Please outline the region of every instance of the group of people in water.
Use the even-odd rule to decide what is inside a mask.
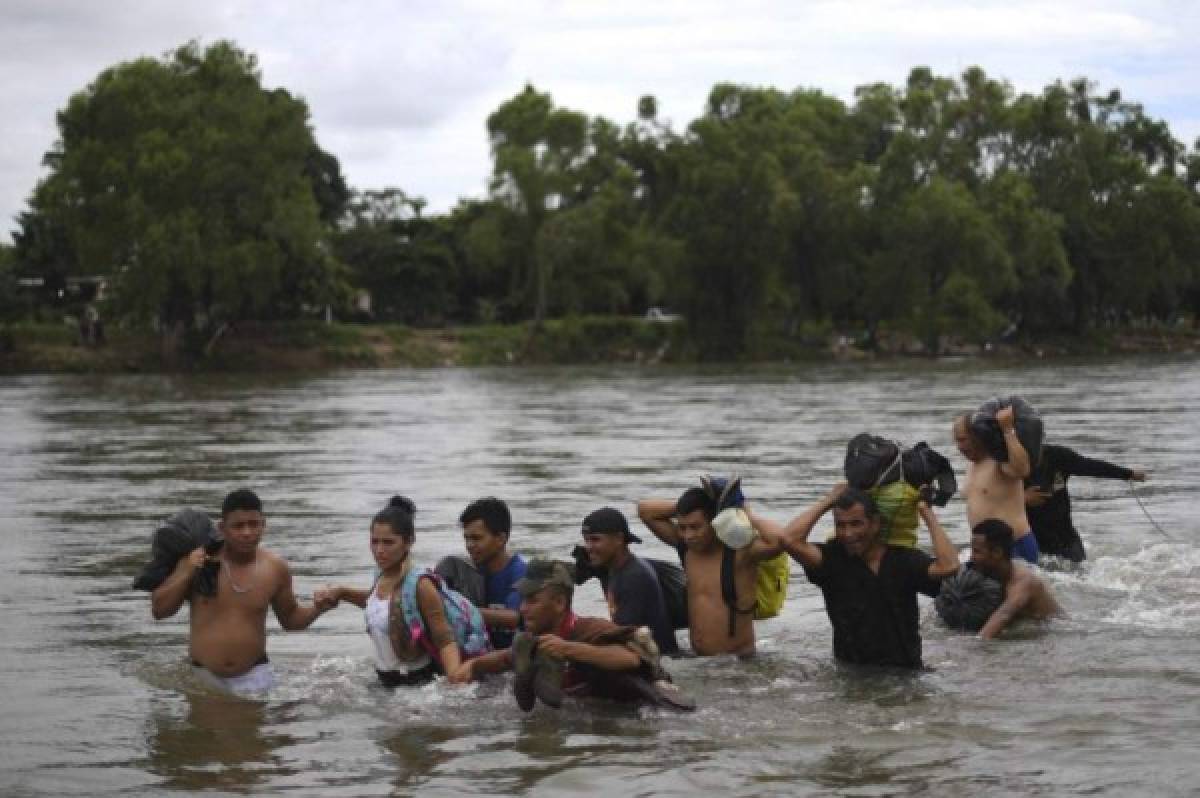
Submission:
[[[686,627],[694,656],[753,656],[766,565],[790,556],[822,593],[833,633],[833,656],[840,663],[913,669],[923,667],[917,593],[938,597],[945,583],[969,571],[998,585],[996,604],[985,612],[976,628],[981,638],[993,639],[1019,618],[1044,619],[1061,612],[1052,590],[1031,566],[1043,552],[1077,562],[1084,558],[1083,545],[1071,521],[1066,481],[1072,475],[1144,480],[1145,473],[1082,457],[1066,447],[1038,445],[1035,458],[1021,441],[1012,405],[998,408],[990,419],[997,439],[984,442],[969,413],[954,419],[953,438],[967,464],[964,494],[971,535],[970,560],[965,566],[938,519],[928,485],[914,491],[912,501],[930,540],[932,555],[915,546],[915,537],[891,536],[896,525],[881,513],[877,486],[835,485],[818,501],[785,523],[765,517],[745,501],[737,479],[707,479],[674,499],[650,498],[636,503],[637,517],[651,533],[678,553],[679,566],[638,556],[630,547],[641,542],[621,511],[608,506],[584,518],[575,562],[525,558],[509,549],[513,521],[505,501],[489,496],[470,503],[459,516],[467,556],[446,558],[433,570],[414,565],[417,507],[408,497],[396,496],[371,519],[367,532],[376,575],[368,583],[320,587],[309,605],[297,601],[286,561],[260,545],[267,523],[261,500],[251,490],[234,490],[222,503],[220,519],[204,546],[175,527],[177,538],[198,543],[156,577],[134,583],[150,591],[153,618],[168,618],[190,604],[190,659],[200,677],[234,694],[260,694],[274,683],[266,651],[266,614],[270,608],[284,630],[302,630],[344,602],[363,609],[379,680],[386,688],[426,683],[439,677],[458,685],[510,670],[515,701],[524,710],[586,696],[642,702],[680,710],[694,709],[696,701],[671,681],[663,659],[683,655],[675,630]],[[610,615],[606,618],[577,616],[572,608],[575,588],[593,576],[599,577]],[[816,526],[832,512],[834,533],[822,542],[809,541]]]

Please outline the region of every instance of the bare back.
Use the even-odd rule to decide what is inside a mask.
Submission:
[[[978,461],[968,463],[965,491],[968,522],[972,528],[985,519],[998,519],[1007,523],[1014,530],[1014,539],[1021,539],[1030,533],[1030,525],[1026,516],[1023,480],[1004,473],[999,462],[992,458],[986,457]]]
[[[1061,613],[1061,609],[1049,587],[1028,568],[1017,562],[1013,567],[1013,574],[1006,586],[1006,590],[1011,590],[1019,584],[1022,590],[1027,596],[1027,600],[1017,617],[1038,620],[1043,620],[1052,617]]]
[[[702,552],[688,550],[684,560],[687,583],[690,637],[693,648],[697,655],[707,656],[731,653],[743,656],[753,654],[755,649],[753,619],[756,591],[757,563],[746,556],[747,550],[738,550],[735,562],[734,578],[740,608],[747,611],[736,611],[734,635],[729,634],[729,608],[722,596],[721,581],[721,565],[724,548],[718,545]]]
[[[1021,619],[1042,620],[1061,613],[1060,608],[1048,586],[1023,564],[1013,563],[1007,577],[1004,581],[1004,601],[991,615],[980,631],[980,638],[991,640],[995,638],[1012,623]]]
[[[247,671],[265,654],[266,646],[265,620],[267,611],[281,590],[290,585],[289,572],[283,559],[259,547],[254,567],[234,566],[235,577],[231,579],[227,563],[223,563],[218,580],[217,596],[210,597],[194,594],[190,596],[190,657],[217,676],[235,676]]]

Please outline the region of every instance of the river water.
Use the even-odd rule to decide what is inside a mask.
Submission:
[[[0,640],[0,794],[7,796],[220,794],[371,795],[443,794],[768,795],[1195,795],[1200,768],[1200,547],[1197,542],[1200,362],[1146,358],[1063,363],[909,362],[881,365],[812,365],[732,370],[642,368],[360,371],[316,376],[30,376],[0,380]],[[230,488],[250,485],[263,496],[269,521],[264,544],[288,558],[302,599],[325,582],[368,584],[367,519],[395,491],[418,503],[417,562],[462,551],[456,516],[470,499],[492,493],[514,509],[514,547],[527,555],[568,555],[585,513],[607,503],[631,512],[640,496],[676,496],[705,472],[740,471],[748,497],[766,514],[786,521],[838,479],[845,440],[863,429],[930,444],[964,467],[950,440],[950,417],[995,393],[1022,393],[1045,415],[1049,438],[1096,456],[1149,469],[1152,478],[1133,494],[1126,483],[1076,478],[1070,485],[1090,558],[1082,570],[1044,570],[1070,617],[1020,628],[992,644],[942,629],[928,600],[921,603],[928,672],[909,677],[836,668],[820,594],[794,566],[788,601],[780,617],[757,624],[760,657],[747,663],[725,658],[674,660],[670,670],[702,704],[691,716],[594,704],[520,714],[502,678],[460,689],[441,684],[389,692],[376,687],[360,611],[344,605],[304,632],[284,634],[270,617],[268,646],[281,686],[263,703],[224,698],[196,682],[186,663],[186,614],[154,623],[146,595],[129,589],[158,521],[184,505],[213,509]],[[963,505],[957,498],[941,514],[955,542],[967,542]],[[600,589],[594,581],[577,590],[576,609],[602,615]],[[671,558],[670,550],[648,539],[641,553]]]

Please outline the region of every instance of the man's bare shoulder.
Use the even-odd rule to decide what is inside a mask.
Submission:
[[[260,547],[257,554],[267,577],[278,586],[290,576],[290,570],[287,561],[281,556],[272,551]]]

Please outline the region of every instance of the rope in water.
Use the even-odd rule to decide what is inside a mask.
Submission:
[[[1180,542],[1171,535],[1156,522],[1147,510],[1140,497],[1135,490],[1133,480],[1127,481],[1131,494],[1147,519],[1156,530],[1166,538],[1173,542]]]

